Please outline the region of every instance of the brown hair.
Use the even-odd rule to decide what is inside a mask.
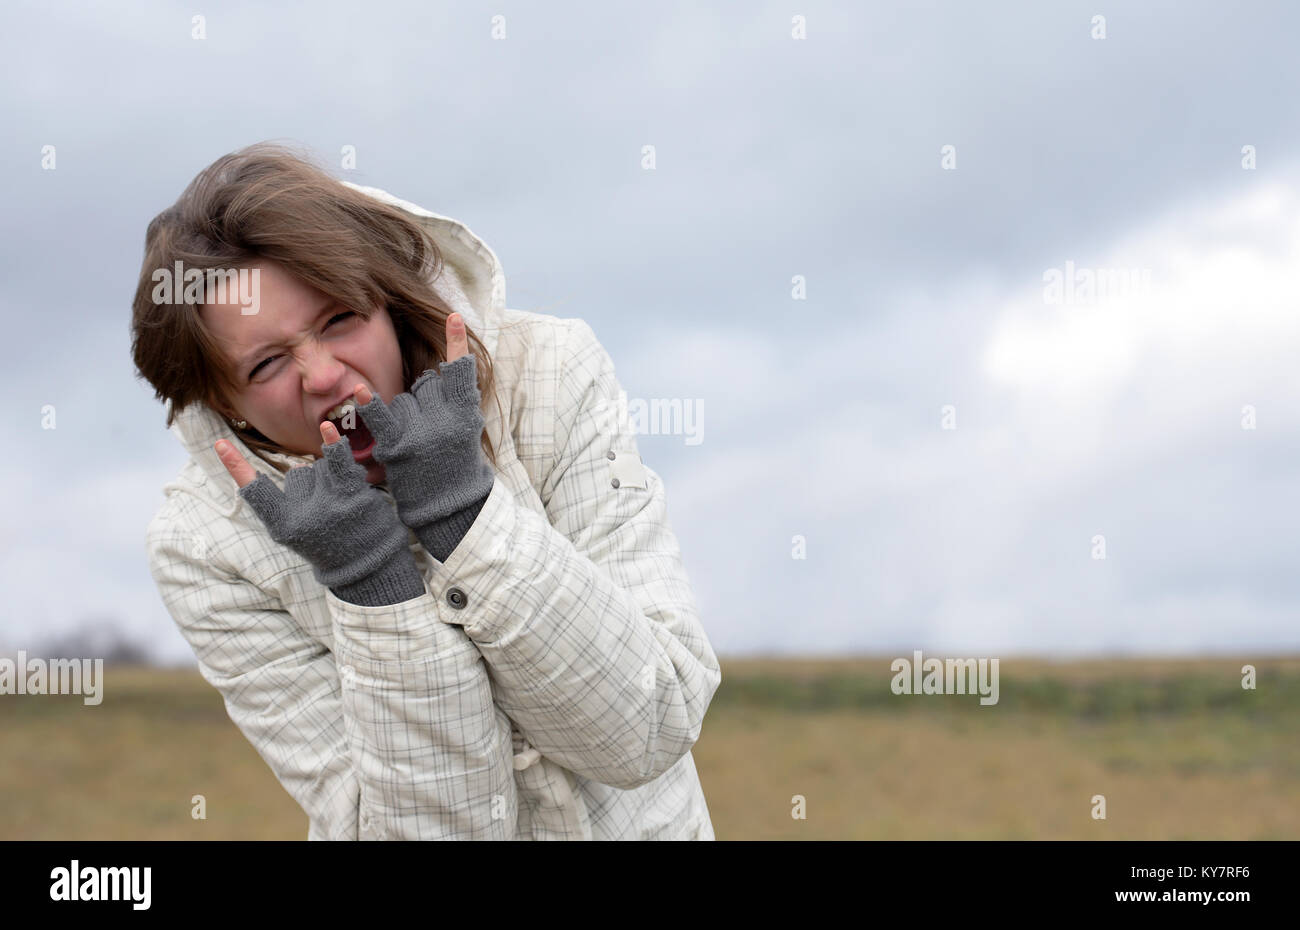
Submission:
[[[191,269],[228,271],[271,259],[303,282],[369,319],[377,306],[387,306],[401,351],[404,389],[447,356],[445,325],[451,311],[430,284],[442,270],[442,254],[426,229],[406,212],[344,185],[304,153],[281,144],[262,142],[220,157],[193,179],[174,204],[157,215],[148,225],[141,273],[133,302],[132,356],[139,375],[148,381],[160,401],[171,401],[166,426],[189,404],[203,402],[219,412],[233,409],[228,399],[237,391],[235,374],[201,319],[199,302],[158,302],[153,298],[156,269],[172,269],[179,260],[187,272]],[[475,356],[481,395],[495,398],[493,365],[483,342],[467,325],[470,352]],[[255,452],[291,453],[250,426],[235,433]],[[487,457],[495,463],[495,454],[485,428],[480,440]],[[267,461],[283,473],[288,466]]]

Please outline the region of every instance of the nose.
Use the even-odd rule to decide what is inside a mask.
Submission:
[[[329,394],[339,382],[345,372],[346,367],[318,343],[312,343],[297,353],[298,362],[302,373],[303,387],[306,392],[312,394]]]

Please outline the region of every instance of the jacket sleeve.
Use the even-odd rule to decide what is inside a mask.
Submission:
[[[693,593],[669,522],[663,485],[654,470],[643,468],[644,482],[626,481],[614,488],[609,453],[636,454],[635,436],[618,413],[623,396],[609,356],[587,323],[573,318],[558,341],[559,373],[550,385],[534,385],[531,391],[556,398],[552,467],[540,491],[546,517],[516,502],[498,479],[474,525],[445,563],[435,566],[434,590],[461,589],[468,599],[458,610],[443,611],[448,622],[462,624],[489,664],[496,701],[542,754],[585,778],[628,790],[657,778],[684,756],[699,738],[705,712],[721,680],[720,667],[699,620]]]
[[[306,633],[273,593],[275,578],[258,585],[217,566],[211,558],[192,558],[184,535],[155,524],[148,535],[150,567],[164,602],[196,656],[202,676],[222,694],[229,716],[312,821],[308,839],[513,839],[517,810],[512,767],[509,719],[493,708],[489,679],[476,648],[457,627],[419,622],[420,633],[393,634],[432,614],[429,594],[388,608],[350,605],[325,592],[334,632],[333,652]]]

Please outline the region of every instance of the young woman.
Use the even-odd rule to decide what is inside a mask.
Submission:
[[[233,720],[311,819],[308,839],[713,839],[709,814],[690,751],[721,677],[667,518],[664,489],[656,472],[641,465],[611,360],[585,321],[505,309],[504,274],[493,252],[465,226],[374,189],[341,182],[293,150],[263,143],[220,158],[149,224],[133,315],[134,364],[167,407],[167,423],[191,455],[147,530],[148,556],[161,596]]]

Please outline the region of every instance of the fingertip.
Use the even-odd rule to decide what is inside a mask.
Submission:
[[[351,471],[361,468],[355,462],[351,452],[350,442],[348,436],[342,436],[339,441],[325,447],[324,452],[327,469],[338,479],[348,483],[354,476]]]
[[[467,327],[462,313],[454,312],[447,317],[445,326],[447,337],[447,353],[449,360],[454,360],[468,353],[468,346]]]
[[[339,436],[337,429],[334,429],[334,424],[330,423],[328,432],[334,437],[321,443],[321,453],[325,455],[329,455],[331,450],[337,449],[338,446],[344,444],[347,440],[347,436]],[[327,432],[323,428],[321,432]]]

